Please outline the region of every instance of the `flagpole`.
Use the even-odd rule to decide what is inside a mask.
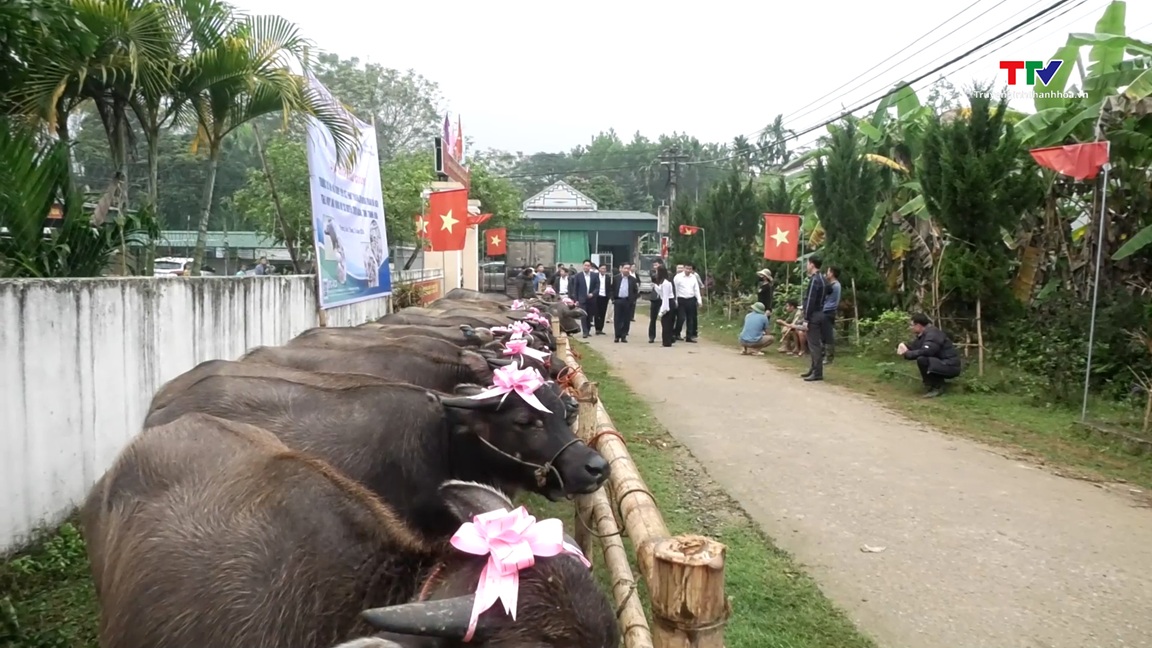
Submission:
[[[702,283],[705,293],[708,278],[710,277],[708,270],[708,261],[707,246],[706,229],[701,226],[700,230],[702,234],[704,266],[705,279]]]
[[[1110,166],[1109,162],[1102,165],[1103,177],[1100,190],[1100,211],[1097,235],[1097,251],[1095,261],[1094,277],[1088,346],[1082,402],[1081,422],[1086,421],[1095,332],[1102,257],[1105,240],[1105,227],[1107,188]]]

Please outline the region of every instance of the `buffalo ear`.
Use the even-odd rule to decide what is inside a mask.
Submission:
[[[450,480],[443,483],[439,488],[439,492],[444,502],[461,523],[469,522],[478,515],[492,511],[501,510],[509,511],[515,508],[508,497],[501,491],[491,486],[478,483],[454,480]]]
[[[476,378],[477,382],[485,384],[491,384],[493,377],[493,373],[488,363],[488,359],[476,351],[470,350],[462,350],[460,353],[460,360],[466,367],[472,371]]]

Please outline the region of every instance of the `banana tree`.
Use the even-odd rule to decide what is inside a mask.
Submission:
[[[358,133],[343,108],[319,96],[302,77],[292,72],[290,64],[303,62],[307,42],[300,36],[296,26],[279,16],[248,16],[230,15],[221,21],[223,30],[193,34],[195,49],[186,62],[178,91],[185,96],[198,133],[195,146],[206,151],[208,170],[198,222],[197,236],[191,273],[198,276],[203,261],[216,179],[223,141],[236,129],[261,116],[281,112],[287,120],[295,116],[309,115],[327,128],[342,155],[351,155],[358,145]]]
[[[6,117],[0,117],[0,186],[5,187],[0,193],[0,277],[37,278],[100,276],[107,268],[110,260],[125,240],[134,248],[145,245],[156,232],[154,227],[147,227],[134,215],[125,215],[122,227],[111,223],[94,223],[84,208],[84,197],[72,186],[68,143],[59,141],[42,144],[37,132]],[[61,219],[59,227],[44,229],[45,217],[57,208]]]

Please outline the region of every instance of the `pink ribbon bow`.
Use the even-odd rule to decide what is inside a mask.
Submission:
[[[574,307],[577,303],[575,301],[569,298],[565,297],[562,301],[566,306],[570,307]]]
[[[521,310],[525,309],[526,304],[521,300],[517,299],[512,302],[511,306],[511,310]]]
[[[498,368],[494,371],[493,386],[470,398],[481,400],[495,396],[502,395],[501,404],[511,392],[518,394],[526,403],[540,411],[547,413],[551,413],[533,393],[544,385],[545,381],[537,369],[533,368],[521,369],[510,365]]]
[[[452,546],[463,552],[479,556],[488,556],[488,561],[481,573],[464,643],[472,640],[477,624],[479,615],[502,600],[505,612],[515,621],[518,600],[519,572],[534,565],[536,557],[549,557],[567,553],[577,556],[588,568],[591,564],[577,547],[565,541],[562,522],[556,518],[538,521],[522,506],[513,511],[497,510],[475,516],[472,522],[464,523],[450,540]]]
[[[536,323],[547,326],[551,323],[545,318],[541,315],[537,313],[529,312],[523,319],[523,321]]]
[[[507,356],[524,355],[542,362],[546,361],[550,354],[536,349],[530,348],[526,339],[520,337],[509,339],[505,344],[505,349],[502,354]]]
[[[556,293],[555,289],[553,287],[549,286],[545,288],[544,294],[549,295],[555,295]]]
[[[532,307],[528,309],[530,313],[536,314],[538,315],[542,312],[536,307]]]
[[[489,329],[492,333],[506,334],[510,334],[512,338],[523,337],[523,335],[529,333],[533,330],[531,324],[521,321],[517,321],[512,323],[509,327],[494,327]]]

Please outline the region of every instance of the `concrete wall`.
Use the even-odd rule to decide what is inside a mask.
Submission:
[[[125,445],[139,430],[154,392],[164,383],[206,359],[235,359],[254,346],[281,344],[302,331],[317,325],[314,276],[272,276],[268,277],[75,279],[71,280],[0,280],[0,554],[20,544],[38,527],[56,522],[80,501]],[[388,313],[390,299],[380,299],[327,310],[327,326],[357,325]],[[421,279],[424,273],[400,279]]]

